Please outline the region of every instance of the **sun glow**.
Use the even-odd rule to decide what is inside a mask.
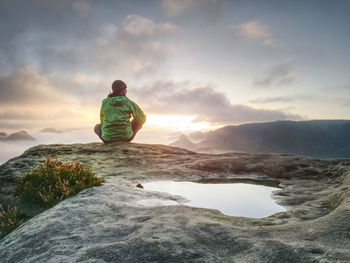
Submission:
[[[195,131],[202,130],[206,130],[216,128],[212,126],[207,122],[193,122],[193,121],[196,117],[197,116],[192,116],[170,115],[148,115],[147,118],[146,125],[148,126],[152,126],[170,129],[180,131],[188,131],[192,130]]]

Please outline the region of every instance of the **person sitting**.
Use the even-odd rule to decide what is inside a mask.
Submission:
[[[136,134],[142,127],[146,120],[146,116],[138,105],[127,97],[126,98],[127,86],[122,80],[115,80],[112,84],[112,92],[103,100],[100,112],[100,124],[95,125],[94,131],[104,143],[108,143],[118,141],[129,141],[133,140]],[[131,117],[133,117],[132,121],[130,122]]]

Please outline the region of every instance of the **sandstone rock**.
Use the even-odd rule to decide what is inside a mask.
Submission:
[[[11,202],[15,178],[36,166],[48,155],[64,160],[78,160],[91,167],[94,172],[106,178],[106,183],[102,186],[87,189],[32,218],[0,241],[0,259],[6,262],[349,262],[350,258],[350,159],[318,160],[285,155],[253,154],[200,154],[182,149],[158,145],[115,143],[106,145],[99,143],[86,144],[58,145],[43,145],[31,148],[21,156],[11,160],[0,167],[0,202]],[[182,197],[136,188],[138,183],[156,180],[184,180],[195,181],[204,179],[231,180],[250,180],[279,181],[282,188],[274,194],[280,204],[288,205],[290,210],[260,219],[227,216],[216,210],[184,206]],[[180,204],[148,207],[140,205],[140,201],[155,199],[166,202],[171,201]]]

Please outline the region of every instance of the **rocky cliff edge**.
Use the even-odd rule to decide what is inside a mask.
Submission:
[[[80,161],[91,168],[96,174],[106,178],[106,183],[102,186],[87,189],[32,218],[0,241],[0,259],[5,262],[270,262],[350,262],[350,159],[333,159],[323,160],[284,155],[230,153],[226,154],[200,154],[182,149],[158,145],[119,143],[105,145],[100,143],[89,144],[55,145],[42,145],[29,149],[21,156],[10,160],[0,167],[0,202],[5,203],[11,201],[15,179],[22,174],[33,169],[48,156],[56,157],[61,160]],[[237,179],[280,182],[281,189],[273,194],[279,203],[290,208],[286,211],[261,219],[227,216],[216,210],[184,206],[182,197],[135,188],[136,184],[155,180],[196,181],[200,180],[233,181]],[[171,200],[180,203],[176,206],[162,206],[148,207],[139,205],[139,201],[148,199]]]

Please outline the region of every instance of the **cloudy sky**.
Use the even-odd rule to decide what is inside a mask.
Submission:
[[[289,119],[294,120],[317,119],[350,119],[350,0],[344,0],[294,0],[239,1],[229,0],[157,0],[133,1],[111,0],[0,0],[0,130],[35,129],[39,130],[47,127],[88,129],[98,122],[100,104],[108,93],[113,80],[122,78],[128,85],[128,96],[138,104],[148,116],[148,128],[160,126],[172,130],[194,130],[215,128],[224,125]]]

